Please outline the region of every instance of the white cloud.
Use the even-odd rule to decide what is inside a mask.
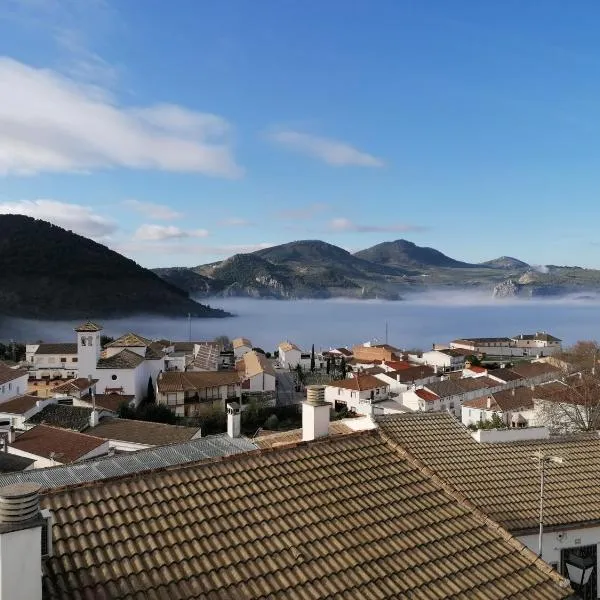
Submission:
[[[8,58],[0,58],[0,174],[33,174],[39,172],[87,171],[104,168],[152,169],[181,172],[195,172],[224,177],[237,177],[242,171],[233,158],[226,121],[214,115],[200,113],[176,106],[166,105],[138,108],[124,108],[113,102],[96,87],[84,85],[50,70],[33,68]]]
[[[359,150],[347,143],[332,139],[298,132],[290,130],[280,130],[267,134],[270,140],[284,147],[321,160],[331,165],[338,166],[384,167],[384,163],[381,159]]]
[[[64,203],[59,201],[46,199],[38,199],[36,200],[25,200],[0,203],[0,214],[21,214],[50,222],[87,237],[102,239],[117,231],[117,223],[112,220],[97,214],[89,207],[77,204]]]
[[[407,224],[392,224],[379,226],[373,225],[357,224],[346,218],[341,217],[332,219],[329,223],[329,228],[334,231],[341,232],[355,232],[362,233],[385,232],[411,232],[424,230],[424,228],[420,226]]]
[[[208,231],[204,229],[192,230],[184,230],[178,227],[172,226],[167,226],[148,224],[144,224],[137,229],[134,235],[134,239],[141,241],[158,241],[205,237],[209,235]]]
[[[149,218],[159,220],[174,220],[182,217],[182,214],[174,210],[167,206],[148,202],[143,202],[136,199],[128,199],[123,201],[123,204],[127,207]]]

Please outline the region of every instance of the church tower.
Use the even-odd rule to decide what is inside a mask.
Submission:
[[[102,327],[90,321],[89,321],[74,329],[77,334],[78,374],[78,377],[86,378],[91,375],[93,377],[96,372],[97,363],[102,351],[101,344],[101,335]]]

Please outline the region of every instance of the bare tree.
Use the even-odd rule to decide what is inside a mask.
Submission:
[[[594,431],[600,429],[600,379],[594,368],[567,376],[560,381],[536,387],[535,405],[538,424],[547,426],[553,433],[562,433],[582,431]]]

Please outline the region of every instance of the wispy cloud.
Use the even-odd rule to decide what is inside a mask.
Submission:
[[[158,241],[206,237],[210,234],[206,229],[189,230],[184,230],[175,226],[166,226],[150,224],[144,224],[137,229],[134,235],[134,239],[141,241]]]
[[[182,217],[182,214],[165,205],[163,205],[147,202],[143,202],[136,199],[127,199],[123,201],[123,205],[140,214],[148,218],[159,220],[174,220]]]
[[[308,220],[313,218],[317,215],[326,211],[330,208],[329,205],[322,203],[312,203],[307,205],[294,208],[284,209],[276,213],[277,218],[284,220]]]
[[[360,223],[356,223],[346,218],[340,217],[332,219],[329,223],[329,229],[333,231],[340,232],[371,233],[380,233],[389,232],[398,233],[423,231],[427,228],[420,226],[408,224],[369,225]]]
[[[195,112],[179,106],[163,105],[131,109],[120,107],[98,93],[98,88],[85,85],[50,70],[34,68],[8,58],[0,58],[0,79],[2,86],[0,97],[0,174],[26,175],[41,172],[80,172],[113,167],[199,173],[223,177],[238,177],[242,171],[234,160],[225,120],[215,115]]]
[[[299,132],[291,130],[278,130],[267,134],[268,138],[273,142],[290,150],[298,152],[323,161],[328,164],[335,166],[383,167],[385,163],[382,159],[375,156],[359,150],[348,143],[333,139]]]
[[[270,242],[248,243],[250,244],[214,245],[197,243],[189,240],[185,241],[162,240],[151,243],[142,241],[131,240],[133,241],[112,244],[112,248],[116,251],[137,260],[142,264],[155,267],[157,263],[157,255],[165,255],[177,257],[177,265],[192,264],[198,264],[212,260],[221,260],[239,253],[247,253],[271,247],[276,244]]]
[[[84,236],[96,239],[104,239],[117,231],[118,227],[117,223],[111,219],[102,216],[94,212],[92,208],[78,204],[66,203],[60,201],[48,199],[38,199],[34,200],[24,200],[0,203],[0,214],[20,214],[47,221]]]

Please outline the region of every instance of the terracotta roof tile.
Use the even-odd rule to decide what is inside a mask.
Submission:
[[[30,395],[22,395],[0,404],[0,413],[15,414],[24,414],[33,408],[40,399],[39,397]]]
[[[10,446],[23,451],[47,458],[51,458],[52,453],[56,453],[56,461],[64,463],[75,461],[104,444],[105,440],[90,435],[46,425],[38,425],[18,436]]]
[[[254,452],[225,459],[83,485],[50,492],[42,498],[42,506],[53,510],[55,554],[43,563],[45,599],[54,600],[82,597],[134,599],[199,598],[214,600],[285,598],[377,598],[381,600],[404,598],[494,600],[516,597],[555,600],[566,598],[572,590],[559,587],[559,576],[500,528],[444,490],[419,467],[376,434],[352,434],[289,448]]]
[[[90,419],[92,408],[71,406],[53,403],[45,405],[40,411],[29,417],[25,423],[28,425],[43,424],[81,432],[89,427]]]
[[[28,375],[27,371],[23,369],[14,369],[0,363],[0,385],[13,381],[21,377]]]
[[[432,402],[438,400],[439,400],[439,396],[435,394],[424,389],[417,389],[416,391],[415,389],[415,394],[420,398],[427,402]]]
[[[130,332],[121,336],[112,342],[108,343],[105,347],[148,347],[152,345],[152,340],[135,333]]]
[[[113,356],[107,357],[102,357],[97,361],[97,369],[134,369],[144,362],[144,358],[135,352],[125,348]]]
[[[77,355],[77,343],[41,343],[34,354],[39,355]]]
[[[90,382],[88,378],[84,377],[73,379],[53,388],[51,393],[67,394],[75,392],[80,392],[88,389],[98,382],[98,380],[94,379]]]
[[[188,371],[184,372],[174,371],[168,371],[160,374],[157,383],[159,393],[192,391],[221,386],[236,385],[240,383],[240,374],[235,371]]]
[[[103,394],[96,394],[95,399],[96,407],[100,409],[105,409],[113,412],[117,412],[121,405],[130,403],[135,397],[134,395],[127,395],[119,393],[107,393]],[[92,396],[86,395],[80,399],[83,400],[91,404],[92,404]]]
[[[252,348],[252,344],[250,340],[246,338],[236,338],[232,340],[232,346],[234,349],[245,346],[251,348]]]
[[[90,321],[87,321],[74,329],[74,331],[79,332],[97,332],[103,330],[102,326]]]
[[[153,422],[114,418],[116,419],[103,419],[100,424],[87,430],[86,433],[100,438],[117,440],[155,446],[177,443],[191,440],[200,432],[199,428],[179,426]]]
[[[533,378],[542,375],[557,376],[563,373],[559,368],[555,367],[548,363],[538,362],[530,362],[528,363],[524,362],[514,364],[511,368],[511,370],[525,378]]]
[[[597,501],[600,490],[597,473],[600,462],[600,437],[596,434],[566,436],[541,440],[505,443],[477,443],[467,429],[450,415],[443,413],[409,413],[378,418],[381,433],[425,465],[493,519],[515,533],[534,531],[538,528],[539,476],[537,464],[532,458],[534,452],[541,449],[566,458],[562,465],[549,465],[547,473],[544,519],[546,527],[600,521],[600,505]]]
[[[390,385],[372,375],[365,374],[365,375],[359,373],[353,377],[345,379],[332,381],[326,384],[329,387],[363,391],[377,388],[388,387]]]
[[[274,376],[276,376],[274,368],[270,360],[266,358],[266,356],[261,353],[250,351],[243,355],[242,360],[244,367],[245,376],[249,378],[259,374],[264,373]]]

